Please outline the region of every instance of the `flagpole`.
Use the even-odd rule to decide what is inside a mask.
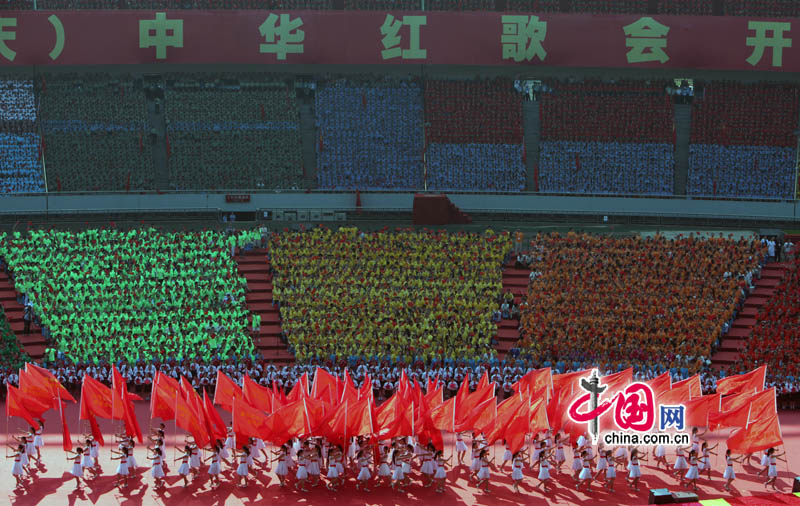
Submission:
[[[60,414],[60,417],[63,423],[66,424],[66,421],[63,415],[63,408],[60,397],[60,389],[56,388],[57,392],[57,396]],[[62,440],[63,440],[64,428],[62,425]],[[63,448],[63,441],[62,442],[62,450]],[[70,447],[71,445],[71,439],[70,441]]]
[[[174,410],[175,416],[173,421],[174,423],[173,449],[173,463],[176,455],[177,435],[177,415],[178,412],[177,407],[177,396],[178,394],[176,389],[175,392]]]

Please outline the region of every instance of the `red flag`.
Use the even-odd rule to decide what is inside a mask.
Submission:
[[[455,431],[460,432],[470,430],[476,430],[491,425],[496,417],[497,413],[497,400],[495,396],[486,400],[480,404],[474,409],[469,417],[462,424],[455,427]]]
[[[351,405],[348,410],[347,421],[347,437],[360,436],[368,435],[374,433],[374,429],[372,413],[372,406],[371,399],[365,398]]]
[[[487,387],[489,384],[489,380],[488,373],[489,372],[485,371],[484,372],[480,379],[476,388],[476,390],[480,390]]]
[[[468,396],[459,403],[456,401],[455,425],[463,424],[470,416],[475,408],[480,404],[490,398],[495,398],[494,387],[493,385],[487,385],[481,390],[477,390]]]
[[[667,405],[674,406],[684,404],[691,399],[691,383],[683,383],[681,386],[675,387],[663,393],[659,396],[655,398],[656,405]]]
[[[299,401],[309,396],[308,381],[308,373],[304,373],[301,377],[295,384],[287,397],[287,401],[291,403]]]
[[[88,419],[83,416],[91,412],[94,416],[102,418],[112,419],[113,415],[112,397],[112,390],[93,378],[87,374],[84,374],[82,386],[80,405],[81,410],[80,419]]]
[[[607,386],[607,390],[603,393],[603,397],[610,398],[615,393],[624,390],[626,386],[632,382],[633,376],[633,368],[631,367],[622,371],[605,376],[600,378],[600,383]]]
[[[174,419],[174,411],[175,397],[177,394],[177,390],[173,388],[164,378],[168,377],[157,371],[154,378],[151,391],[150,413],[152,418],[160,418],[165,421]]]
[[[59,409],[62,428],[62,447],[64,451],[71,451],[73,448],[71,437],[63,409],[63,403]]]
[[[691,385],[690,388],[691,397],[694,398],[702,396],[702,391],[700,377],[699,375],[695,375],[691,377],[681,381],[676,382],[672,384],[672,389],[677,388],[682,386],[687,383]]]
[[[31,398],[23,399],[18,389],[9,383],[7,385],[6,416],[16,416],[25,420],[29,425],[35,429],[39,429],[39,425],[29,410],[43,413],[49,409],[48,407]]]
[[[214,406],[204,387],[203,392],[203,409],[209,431],[209,435],[212,440],[212,442],[218,440],[225,441],[227,434],[226,426]]]
[[[23,369],[19,369],[19,391],[25,399],[34,399],[40,404],[48,406],[48,409],[59,409],[57,398],[53,396],[48,383],[40,376],[28,372]],[[38,413],[31,413],[38,417],[42,416]]]
[[[714,394],[712,395],[702,396],[698,398],[683,402],[686,410],[686,418],[685,425],[690,426],[707,427],[709,416],[720,411],[721,401],[721,394]]]
[[[120,419],[124,422],[127,435],[136,437],[139,442],[143,442],[143,436],[138,421],[135,416],[135,409],[132,402],[133,398],[141,400],[138,395],[128,393],[125,379],[121,375],[115,365],[112,368],[112,397],[113,401],[112,412],[112,419]]]
[[[423,398],[423,402],[427,407],[429,411],[434,409],[439,406],[443,403],[443,385],[437,388],[429,391]]]
[[[25,363],[25,370],[30,373],[41,376],[45,383],[48,385],[49,389],[54,397],[59,397],[63,401],[77,402],[76,400],[49,370],[43,368],[31,363]]]
[[[749,392],[755,390],[759,392],[764,389],[766,370],[766,364],[752,371],[744,374],[724,378],[719,380],[717,384],[716,392],[725,395],[743,392]]]
[[[102,384],[87,374],[84,374],[81,391],[79,419],[88,420],[90,424],[92,434],[95,440],[103,447],[104,441],[102,433],[96,420],[97,417],[112,419],[113,409],[111,395],[111,389]]]
[[[293,402],[282,407],[269,416],[267,420],[267,430],[264,438],[277,445],[281,445],[293,437],[306,434],[306,423],[305,404],[303,400]]]
[[[455,396],[456,400],[456,405],[460,405],[466,400],[470,393],[469,382],[469,373],[465,374],[465,375],[461,385]]]
[[[480,430],[486,435],[487,443],[491,445],[497,441],[505,437],[507,427],[521,411],[526,418],[524,423],[527,428],[527,413],[528,407],[527,400],[520,395],[515,394],[503,401],[497,408],[497,416],[492,426]]]
[[[549,429],[550,425],[547,413],[546,406],[547,406],[544,398],[539,398],[534,401],[532,398],[529,398],[529,410],[528,417],[529,421],[528,432],[534,434]]]
[[[390,427],[394,422],[396,415],[397,407],[400,397],[396,391],[390,398],[385,401],[376,409],[375,420],[377,429],[382,432]]]
[[[358,396],[359,400],[364,398],[368,398],[373,399],[373,394],[372,381],[368,374],[366,374],[364,380],[358,390]]]
[[[190,433],[198,447],[201,448],[208,446],[210,441],[209,436],[203,423],[194,409],[184,398],[179,395],[175,397],[175,419],[176,425]]]
[[[759,452],[769,448],[781,446],[783,443],[778,414],[764,416],[745,427],[735,430],[727,440],[727,446],[733,453],[742,454],[747,454]]]
[[[772,414],[777,412],[776,408],[775,391],[774,387],[769,389],[747,397],[737,406],[731,409],[710,415],[708,419],[708,426],[711,431],[726,427],[745,427],[749,421],[755,420]]]
[[[440,430],[445,430],[451,432],[456,432],[456,397],[452,397],[434,409],[430,413],[430,418],[434,427]]]
[[[531,371],[526,374],[517,382],[512,385],[514,391],[526,390],[530,393],[542,391],[546,391],[548,396],[552,395],[553,386],[551,369],[548,366],[547,368],[539,369]]]
[[[233,425],[234,431],[237,435],[237,442],[239,446],[246,444],[249,437],[265,439],[268,435],[267,416],[264,412],[248,405],[242,398],[234,398],[233,411]]]
[[[579,384],[580,378],[587,377],[591,374],[591,369],[584,370],[561,374],[553,375],[551,381],[554,392],[562,387],[567,386],[571,389],[575,387],[579,388]]]
[[[502,437],[506,442],[512,454],[520,450],[524,445],[526,432],[529,432],[528,407],[527,403],[523,403],[504,427],[504,431]],[[537,402],[542,402],[541,398]]]
[[[249,375],[245,374],[242,388],[244,400],[251,406],[268,413],[272,412],[273,407],[272,394],[269,389],[258,384],[249,377]]]
[[[655,398],[658,398],[662,394],[668,391],[672,388],[671,385],[671,378],[669,372],[666,372],[652,379],[645,382],[647,384],[652,388]]]
[[[214,398],[214,404],[218,405],[227,411],[231,412],[233,408],[233,398],[242,398],[243,394],[241,388],[226,375],[218,369],[216,386]]]
[[[330,398],[323,399],[321,397],[328,387],[330,387],[328,391],[331,392],[338,397],[339,387],[339,380],[327,371],[319,367],[317,367],[315,372],[311,390],[311,397],[318,399],[325,400],[326,402],[330,402]]]

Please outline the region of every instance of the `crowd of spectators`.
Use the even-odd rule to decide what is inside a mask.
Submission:
[[[800,17],[800,8],[795,0],[723,0],[720,6],[721,11],[714,12],[714,0],[658,0],[655,14],[651,12],[649,0],[427,0],[423,2],[419,0],[36,0],[7,0],[0,6],[0,10],[28,10],[36,7],[43,10],[71,9],[246,9],[341,10],[408,10],[417,11],[423,8],[430,11],[494,11],[498,9],[515,12],[554,13],[561,12],[603,14],[649,14],[712,15],[778,17]]]
[[[524,189],[526,176],[523,154],[522,99],[511,80],[502,78],[487,80],[427,80],[425,87],[425,128],[428,189],[440,190],[520,191]]]
[[[776,17],[796,17],[800,16],[800,4],[794,0],[723,0],[724,15],[735,16]]]
[[[146,142],[148,132],[146,102],[142,80],[129,75],[114,75],[99,73],[59,74],[43,75],[40,93],[40,117],[44,139],[44,153],[47,165],[47,182],[49,191],[102,191],[155,190],[152,156]]]
[[[37,128],[36,106],[32,80],[9,77],[0,79],[0,154],[0,195],[10,193],[39,193],[44,191],[44,180],[39,153],[41,143]]]
[[[658,13],[662,14],[699,16],[700,15],[712,15],[713,0],[658,0]]]
[[[609,142],[547,142],[541,144],[539,174],[539,189],[544,192],[600,194],[635,194],[668,195],[673,193],[674,153],[672,144],[644,143],[640,144]]]
[[[613,238],[571,232],[565,236],[555,234],[537,235],[532,242],[533,247],[531,269],[543,273],[531,280],[526,302],[522,307],[520,355],[537,363],[565,361],[577,368],[590,362],[606,370],[631,366],[654,374],[667,370],[684,375],[698,372],[709,365],[712,348],[733,319],[764,259],[766,248],[756,241],[744,237],[738,240],[721,237],[698,238],[692,236],[667,239],[662,236]]]
[[[360,357],[365,360],[390,358],[411,363],[417,360],[475,358],[494,353],[492,342],[498,328],[491,318],[492,312],[500,306],[496,298],[502,294],[501,265],[511,246],[509,235],[488,231],[483,235],[427,231],[415,232],[409,230],[360,232],[355,228],[342,228],[336,231],[316,227],[306,232],[274,235],[270,247],[273,270],[273,299],[279,304],[283,331],[298,361],[337,359]]]
[[[120,231],[113,229],[92,229],[80,232],[32,230],[23,235],[19,232],[0,237],[0,253],[17,290],[19,302],[30,308],[51,348],[46,353],[52,361],[54,353],[75,363],[124,360],[128,362],[192,358],[209,361],[218,356],[249,355],[254,347],[247,332],[248,320],[244,293],[246,282],[238,273],[232,254],[234,248],[250,243],[260,243],[260,232],[254,231],[227,235],[211,231],[184,233],[162,233],[151,228]]]
[[[423,149],[423,117],[422,94],[419,84],[413,81],[388,79],[380,81],[356,82],[341,78],[318,84],[315,99],[319,138],[317,149],[318,187],[325,189],[418,189],[423,187],[422,153]]]
[[[168,125],[168,158],[170,188],[177,190],[200,189],[253,189],[300,188],[304,177],[301,153],[301,142],[299,130],[299,112],[294,91],[285,83],[265,75],[180,74],[167,76],[166,98]]]
[[[787,381],[793,382],[800,377],[800,328],[797,324],[800,320],[800,262],[800,256],[795,256],[789,263],[790,267],[780,284],[775,288],[775,293],[760,310],[756,318],[757,322],[750,337],[746,342],[746,347],[740,354],[740,360],[737,369],[754,368],[766,364],[768,373],[783,375]]]
[[[621,81],[615,82],[583,81],[554,83],[548,85],[554,92],[543,96],[540,108],[541,136],[538,184],[539,191],[561,193],[565,192],[627,194],[672,194],[674,163],[674,136],[673,103],[665,91],[666,82],[646,81]]]
[[[605,14],[639,14],[648,12],[648,0],[570,0],[571,12],[580,13]]]
[[[522,159],[523,148],[521,144],[442,144],[434,143],[429,145],[427,153],[427,189],[432,190],[464,190],[498,192],[517,192],[525,188],[526,172]]]
[[[32,360],[20,347],[15,334],[12,330],[6,317],[4,309],[0,305],[0,371],[13,371],[23,366],[25,362]],[[0,385],[4,382],[3,374],[0,372]]]
[[[795,160],[798,101],[798,88],[792,84],[774,83],[747,84],[730,82],[712,82],[703,84],[693,101],[689,170],[687,190],[690,195],[762,198],[794,198]]]

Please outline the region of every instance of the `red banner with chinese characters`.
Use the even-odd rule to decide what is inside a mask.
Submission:
[[[792,31],[792,20],[772,20],[709,16],[606,16],[575,14],[509,14],[487,12],[269,11],[9,11],[0,13],[0,65],[72,65],[165,63],[306,64],[417,64],[546,66],[800,71],[800,40],[793,44],[793,37],[800,37],[800,27]]]

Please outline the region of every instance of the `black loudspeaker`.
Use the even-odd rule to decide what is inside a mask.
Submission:
[[[650,491],[648,504],[672,504],[673,502],[672,495],[668,489],[651,489]]]
[[[672,497],[673,503],[679,504],[684,503],[694,503],[698,502],[698,494],[691,492],[684,492],[673,492]]]
[[[793,484],[792,493],[800,493],[800,476],[794,478]]]

